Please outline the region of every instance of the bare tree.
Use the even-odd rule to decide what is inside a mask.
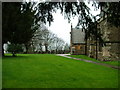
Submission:
[[[70,51],[70,46],[67,42],[64,47],[64,53],[69,53]]]
[[[55,53],[59,53],[61,50],[61,53],[64,48],[65,43],[61,38],[55,37],[54,46],[55,44]]]
[[[44,24],[40,23],[40,27],[38,28],[34,34],[34,35],[30,42],[30,48],[28,49],[32,48],[32,52],[42,52],[43,51],[42,48],[44,44],[43,32],[45,28],[46,30],[46,26]]]
[[[54,39],[56,35],[51,32],[49,31],[51,30],[46,29],[48,28],[42,25],[35,33],[33,38],[34,46],[36,47],[35,50],[37,52],[42,52],[43,50],[43,48],[45,48],[45,52],[48,53],[49,53],[49,50],[51,52],[54,41]]]
[[[34,36],[31,41],[32,46],[33,50],[31,51],[36,52],[43,52],[43,47],[45,49],[45,53],[64,53],[65,49],[64,51],[65,48],[65,44],[67,48],[67,46],[66,43],[63,41],[65,40],[63,40],[57,36],[57,35],[53,33],[49,30],[44,25],[40,25],[42,26],[35,32]]]

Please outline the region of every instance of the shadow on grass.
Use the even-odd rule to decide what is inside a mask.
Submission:
[[[16,56],[8,55],[3,56],[2,59],[3,61],[4,59],[7,60],[7,58],[15,58],[13,59],[17,58],[15,59],[19,58],[20,59],[24,58],[24,59],[28,57],[29,56],[24,56],[20,55],[22,56],[16,54]]]

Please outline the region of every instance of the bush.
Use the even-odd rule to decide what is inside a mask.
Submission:
[[[22,53],[23,51],[22,45],[18,44],[9,44],[7,50],[9,52],[13,54],[14,57],[16,53]]]

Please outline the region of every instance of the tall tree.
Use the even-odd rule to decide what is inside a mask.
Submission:
[[[20,11],[21,7],[21,3],[20,2],[18,3],[5,2],[3,3],[2,4],[2,47],[3,51],[2,49],[2,55],[4,55],[4,51],[3,46],[5,42],[6,44],[6,42],[11,40],[12,38],[12,34],[13,36],[15,32],[17,27],[17,23],[16,22],[20,20],[18,19],[20,14],[22,13]]]
[[[30,2],[28,3],[24,2],[26,3],[21,2],[23,3],[15,2],[17,3],[13,2],[4,2],[3,5],[3,24],[2,22],[3,26],[3,42],[2,44],[6,43],[8,41],[14,44],[23,44],[28,45],[28,43],[32,37],[35,31],[38,27],[39,23],[38,24],[39,19],[37,18],[36,17],[36,9],[34,9],[35,3]],[[4,55],[4,52],[3,53]]]
[[[19,38],[18,39],[19,41],[20,39],[22,43],[25,44],[26,48],[26,53],[27,53],[30,40],[31,40],[34,35],[35,31],[39,28],[39,20],[37,16],[36,15],[37,10],[35,8],[36,3],[34,2],[28,2],[30,3],[25,3],[23,4],[23,8],[21,18],[20,25],[21,25],[19,29],[20,33],[22,33],[23,34],[23,38],[25,39]],[[22,34],[18,34],[20,35]],[[25,22],[27,23],[24,23]]]
[[[120,2],[100,2],[98,3],[100,8],[103,15],[101,16],[103,17],[108,16],[106,18],[108,19],[108,23],[109,22],[115,26],[118,27],[120,27]]]

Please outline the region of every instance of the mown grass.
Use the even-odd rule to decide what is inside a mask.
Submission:
[[[92,63],[87,63],[87,62],[70,59],[63,57],[54,55],[46,54],[20,54],[16,56],[18,57],[14,57],[6,56],[8,57],[3,57],[2,63],[3,69],[2,73],[3,77],[3,88],[117,88],[118,86],[118,70],[103,66],[94,64]]]
[[[85,55],[69,55],[67,56],[78,58],[89,60],[101,63],[103,63],[116,66],[120,66],[120,63],[119,65],[120,61],[100,61],[93,58],[91,58]]]

